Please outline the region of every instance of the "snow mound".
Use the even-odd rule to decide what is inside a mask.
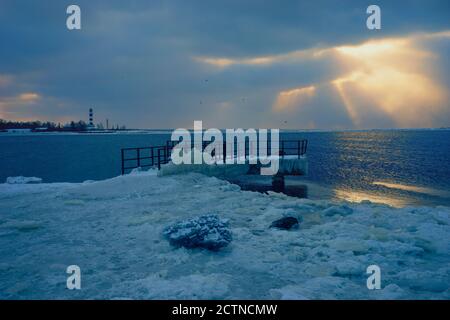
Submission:
[[[228,221],[220,219],[215,215],[205,215],[197,218],[190,219],[179,222],[174,225],[169,227],[164,230],[164,234],[168,239],[171,244],[178,247],[182,246],[188,248],[197,248],[195,247],[205,248],[211,250],[217,250],[227,245],[231,242],[232,238],[230,230],[228,228]]]
[[[9,184],[24,184],[41,183],[43,179],[35,177],[30,177],[18,176],[16,177],[9,177],[6,179],[6,183]]]
[[[184,276],[174,279],[167,280],[156,275],[152,275],[146,278],[130,284],[130,287],[137,288],[142,291],[146,292],[145,299],[173,299],[173,293],[177,291],[177,299],[227,299],[229,292],[229,287],[227,279],[229,275],[223,274],[210,274],[206,275],[196,274],[191,274],[193,275]]]
[[[24,232],[31,231],[38,229],[42,227],[42,224],[38,222],[29,220],[31,221],[25,220],[27,221],[10,221],[5,223],[0,227],[5,228],[9,228],[14,229],[18,231]]]

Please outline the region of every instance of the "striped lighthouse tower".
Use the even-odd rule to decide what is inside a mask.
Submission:
[[[89,125],[91,128],[94,127],[93,120],[93,110],[91,107],[89,110]]]

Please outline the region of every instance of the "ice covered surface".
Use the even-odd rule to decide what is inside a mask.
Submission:
[[[168,239],[172,245],[179,247],[194,248],[203,248],[213,250],[217,250],[228,245],[232,239],[231,231],[228,228],[228,221],[221,219],[215,215],[205,215],[200,217],[188,219],[174,224],[168,227],[164,230],[164,234]]]
[[[20,184],[37,183],[41,183],[42,181],[42,179],[41,178],[33,177],[28,177],[18,176],[16,177],[9,177],[6,179],[6,183],[9,184]]]
[[[293,198],[274,193],[268,195],[241,191],[237,186],[215,178],[193,173],[184,175],[157,177],[154,172],[136,172],[129,175],[98,182],[51,184],[0,185],[0,299],[26,298],[97,299],[101,298],[188,299],[270,298],[279,299],[340,299],[345,298],[368,299],[406,299],[450,299],[450,208],[408,207],[399,209],[369,203],[357,204],[334,203]],[[211,213],[228,220],[234,241],[217,252],[200,249],[173,248],[163,236],[164,228],[181,220]],[[66,267],[73,264],[81,266],[82,290],[66,290]],[[366,267],[373,264],[380,265],[382,290],[369,291],[366,287]],[[303,218],[299,228],[288,231],[269,228],[271,222],[284,216]]]
[[[176,165],[172,163],[168,163],[161,166],[161,169],[158,173],[159,176],[165,176],[182,174],[191,173],[200,173],[208,176],[223,177],[228,177],[244,175],[248,172],[250,168],[250,164],[210,164],[212,165],[204,164],[184,164]]]
[[[215,164],[182,164],[176,165],[170,162],[170,163],[162,165],[161,169],[158,173],[159,176],[165,176],[179,174],[190,173],[192,172],[201,173],[208,176],[223,177],[234,177],[247,174],[252,166],[247,162],[251,161],[258,163],[257,168],[258,168],[257,173],[259,173],[259,168],[260,166],[258,158],[250,157],[245,157],[246,164],[224,164],[219,162]],[[279,166],[278,173],[288,175],[305,175],[308,171],[308,163],[306,155],[301,157],[289,155],[284,157],[274,156],[269,156],[264,159],[267,161],[279,161]]]
[[[287,155],[282,157],[279,162],[279,173],[289,175],[303,175],[307,174],[308,170],[308,163],[307,158],[308,157],[304,156],[299,157],[294,155],[294,156]]]

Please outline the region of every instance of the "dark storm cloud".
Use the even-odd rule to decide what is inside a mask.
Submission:
[[[0,114],[17,118],[61,119],[86,117],[86,110],[93,106],[100,121],[105,118],[134,127],[168,127],[191,126],[194,119],[206,119],[211,126],[227,127],[248,126],[278,126],[286,116],[272,113],[272,105],[279,91],[321,82],[338,77],[340,68],[332,58],[326,60],[287,62],[264,66],[238,65],[222,70],[197,62],[194,57],[205,56],[235,58],[266,56],[313,48],[325,48],[343,44],[357,43],[376,37],[400,36],[416,32],[436,32],[449,29],[449,1],[377,1],[382,8],[382,32],[370,33],[365,26],[367,2],[361,1],[122,1],[0,1]],[[352,127],[352,122],[344,109],[336,105],[336,93],[324,95],[295,115],[291,115],[292,127],[304,126],[327,127]],[[72,3],[80,5],[82,12],[82,31],[68,31],[65,27],[67,6]],[[39,99],[30,103],[24,103],[17,97],[24,92],[39,93]],[[388,125],[381,121],[380,126]]]

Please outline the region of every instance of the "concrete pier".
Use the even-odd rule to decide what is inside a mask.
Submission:
[[[261,165],[258,160],[258,164],[236,164],[238,163],[228,164],[219,163],[210,165],[205,163],[199,164],[180,164],[176,165],[171,162],[161,165],[161,169],[157,172],[159,176],[163,176],[191,172],[196,172],[211,176],[231,178],[235,176],[260,174]],[[303,156],[277,156],[279,166],[277,174],[274,177],[274,184],[280,185],[284,183],[284,176],[289,175],[299,176],[306,175],[308,171],[308,163],[307,158],[304,154]]]

